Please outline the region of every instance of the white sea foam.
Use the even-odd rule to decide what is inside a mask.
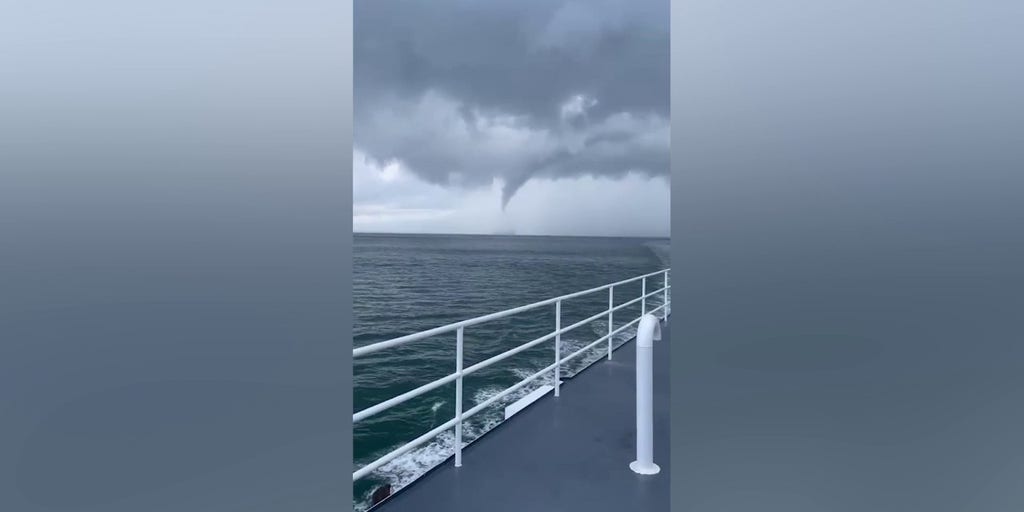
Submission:
[[[454,428],[440,434],[425,444],[410,451],[381,466],[373,474],[391,485],[392,493],[409,484],[454,454],[455,446]],[[463,427],[463,442],[468,443],[477,439],[504,421],[504,406],[523,397],[546,382],[541,378],[504,397],[464,422]],[[498,386],[489,386],[473,392],[473,401],[465,403],[467,409],[485,401],[506,389]],[[355,508],[356,512],[362,512],[370,507],[372,490],[369,490]],[[536,370],[516,368],[511,371],[520,381],[533,374]],[[444,401],[434,403],[432,409],[435,414],[445,402]],[[398,447],[394,446],[374,456],[380,456]]]
[[[570,377],[597,359],[602,350],[603,345],[598,345],[583,353],[577,356],[563,367],[563,377]],[[582,340],[571,338],[562,340],[563,357],[567,357],[572,355],[577,351],[582,349],[596,340],[598,336],[592,339]]]
[[[445,405],[446,401],[442,400],[436,402],[431,406],[432,420],[432,426],[435,426],[439,424],[438,419],[438,410]]]

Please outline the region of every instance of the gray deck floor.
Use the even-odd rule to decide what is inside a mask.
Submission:
[[[381,512],[474,512],[485,511],[534,512],[607,511],[612,512],[669,510],[669,356],[671,339],[668,327],[663,322],[662,341],[656,341],[654,362],[655,462],[662,468],[658,475],[643,476],[632,473],[628,466],[635,458],[635,339],[615,350],[612,361],[602,360],[562,384],[561,395],[557,400],[550,393],[497,427],[463,451],[463,467],[455,468],[450,460],[403,489],[373,510]]]

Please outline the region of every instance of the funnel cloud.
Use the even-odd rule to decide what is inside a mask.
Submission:
[[[354,144],[357,155],[381,169],[396,165],[424,186],[476,193],[498,189],[492,201],[505,213],[518,201],[528,202],[520,193],[526,185],[590,179],[605,184],[604,195],[614,198],[616,185],[625,179],[647,181],[650,195],[669,188],[669,4],[667,0],[622,1],[616,0],[551,2],[546,0],[475,2],[444,0],[429,2],[396,0],[354,3]],[[406,202],[398,196],[368,196],[356,185],[354,203]],[[667,235],[668,212],[666,198],[662,226],[656,230]]]

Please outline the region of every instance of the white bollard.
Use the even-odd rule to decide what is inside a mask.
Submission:
[[[657,474],[661,468],[653,462],[653,340],[661,340],[660,324],[656,316],[648,314],[642,317],[637,330],[636,343],[637,359],[636,363],[637,429],[636,437],[637,441],[637,459],[630,464],[630,469],[639,474],[650,475]]]

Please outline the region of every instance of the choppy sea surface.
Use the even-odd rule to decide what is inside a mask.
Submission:
[[[660,270],[669,266],[669,239],[501,236],[355,234],[353,254],[353,344],[357,347]],[[353,361],[354,413],[455,371],[455,331],[364,356]],[[448,384],[354,425],[354,471],[454,417],[455,384]],[[554,331],[554,305],[466,328],[464,335],[464,364],[468,366]],[[394,492],[453,455],[454,432],[450,430],[385,465],[354,484],[355,510],[366,510],[372,490],[387,482]],[[464,411],[550,365],[554,356],[554,341],[548,341],[464,378]],[[485,409],[464,423],[464,442],[471,442],[502,422],[504,407],[551,379],[545,376]],[[607,309],[608,293],[599,292],[562,303],[562,326],[569,325]],[[607,319],[601,318],[562,335],[563,357],[580,349],[608,332]],[[567,377],[606,354],[606,347],[602,344],[562,368]],[[641,295],[640,281],[615,287],[615,305],[627,302]],[[614,329],[639,316],[640,302],[614,312]],[[613,342],[618,345],[634,336],[634,327],[620,332]],[[649,307],[661,305],[661,296],[649,297]],[[648,292],[662,287],[660,282],[648,282]]]

